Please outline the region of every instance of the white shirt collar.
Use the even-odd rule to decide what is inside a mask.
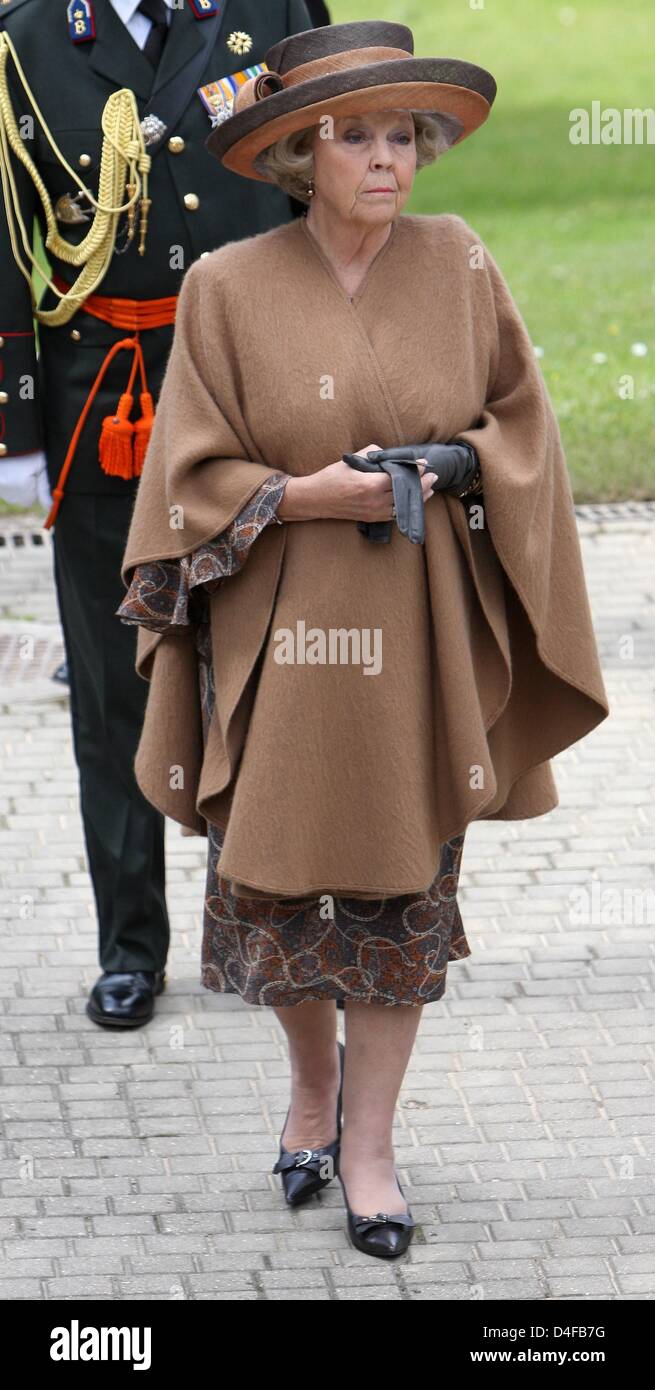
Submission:
[[[131,20],[136,13],[138,8],[139,0],[110,0],[111,5],[126,25]],[[167,6],[171,11],[174,7],[174,0],[164,0]]]

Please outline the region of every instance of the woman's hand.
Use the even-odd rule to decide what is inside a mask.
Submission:
[[[362,472],[349,466],[341,459],[312,474],[301,477],[290,477],[276,513],[281,521],[328,519],[344,519],[370,522],[392,520],[393,496],[391,482],[387,474],[379,472]],[[426,473],[425,463],[417,462],[417,469],[422,476],[421,481],[424,502],[433,494],[434,474]],[[357,451],[358,455],[366,456],[369,451],[379,449],[379,445],[371,444]]]

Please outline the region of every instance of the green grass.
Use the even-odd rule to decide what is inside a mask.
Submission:
[[[418,175],[406,212],[458,212],[479,233],[500,265],[526,321],[533,342],[543,349],[541,367],[559,419],[576,501],[655,497],[655,261],[654,202],[655,146],[570,145],[569,112],[576,107],[652,107],[653,0],[631,0],[621,8],[611,0],[582,0],[570,7],[553,0],[487,0],[483,9],[471,9],[465,0],[395,0],[331,0],[332,21],[387,18],[412,27],[416,54],[464,58],[488,68],[498,81],[498,94],[488,122],[471,138]],[[626,374],[634,378],[634,399],[620,399],[619,383]],[[630,353],[634,342],[648,345],[645,358]],[[593,363],[596,353],[605,353],[607,362]],[[561,21],[567,14],[576,16],[572,25]]]
[[[655,145],[573,146],[569,140],[569,112],[576,107],[653,107],[653,0],[631,0],[621,8],[608,0],[582,0],[569,8],[553,0],[487,0],[483,9],[471,9],[465,0],[417,0],[416,4],[381,0],[331,1],[333,21],[386,18],[412,27],[416,54],[464,58],[489,69],[498,82],[498,93],[488,121],[475,135],[418,174],[406,212],[455,212],[464,217],[483,239],[499,264],[526,321],[533,342],[544,350],[541,367],[559,419],[576,501],[655,497]],[[634,379],[634,399],[621,400],[618,384],[626,373]],[[644,358],[631,354],[633,343],[645,343],[650,351]],[[575,23],[566,25],[559,15],[575,12]],[[606,353],[606,363],[593,363],[595,353]]]

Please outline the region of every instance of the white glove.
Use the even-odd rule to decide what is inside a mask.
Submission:
[[[28,507],[38,501],[46,510],[51,507],[53,499],[50,491],[45,453],[40,451],[31,454],[5,458],[0,461],[0,496],[7,502],[13,505]]]

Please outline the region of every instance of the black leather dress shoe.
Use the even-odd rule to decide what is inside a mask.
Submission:
[[[163,991],[165,984],[165,971],[135,970],[128,972],[105,972],[96,983],[91,992],[86,1008],[87,1015],[98,1025],[114,1028],[136,1028],[148,1022],[154,1015],[154,997]]]
[[[337,1115],[336,1120],[337,1138],[329,1144],[316,1149],[285,1150],[280,1140],[279,1158],[271,1171],[281,1174],[283,1191],[288,1205],[297,1206],[324,1188],[337,1175],[341,1133],[344,1056],[344,1045],[337,1041],[340,1058],[341,1078],[337,1102]],[[290,1112],[288,1108],[283,1133]]]
[[[404,1253],[411,1242],[415,1223],[410,1212],[393,1214],[379,1212],[372,1216],[358,1215],[351,1210],[343,1180],[339,1173],[339,1179],[342,1189],[347,1212],[347,1223],[349,1235],[355,1248],[370,1255],[383,1258],[394,1258]],[[397,1185],[403,1197],[404,1192],[396,1176]]]

